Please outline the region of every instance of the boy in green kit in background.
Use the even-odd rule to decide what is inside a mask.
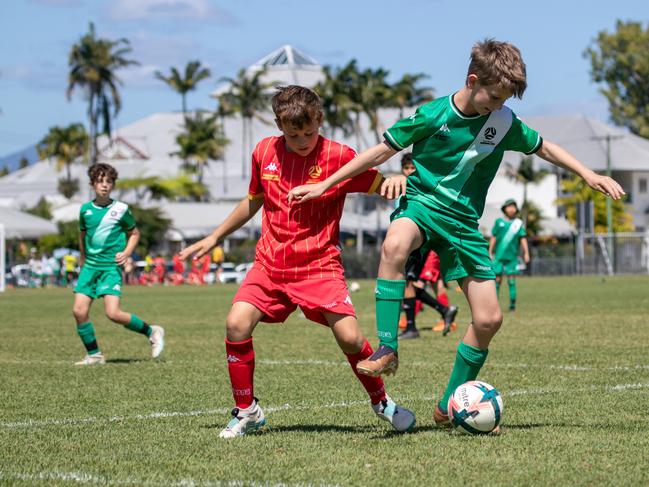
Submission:
[[[516,308],[517,291],[515,277],[518,273],[518,266],[519,244],[523,251],[523,258],[526,265],[530,260],[525,227],[522,220],[516,216],[518,212],[517,203],[512,199],[508,199],[501,208],[506,218],[498,218],[494,224],[489,244],[489,253],[493,262],[493,269],[496,276],[496,291],[499,293],[503,275],[506,275],[509,291],[510,300],[509,311],[514,312]]]
[[[357,365],[357,371],[369,375],[394,373],[398,368],[397,336],[400,308],[405,286],[404,267],[409,254],[416,249],[432,249],[439,255],[444,281],[458,280],[470,306],[471,322],[457,350],[454,366],[445,390],[435,409],[434,420],[439,425],[450,423],[447,411],[447,400],[458,386],[477,377],[487,357],[489,344],[501,326],[503,317],[499,305],[488,245],[478,228],[478,220],[483,212],[488,188],[497,173],[505,150],[532,153],[583,178],[590,187],[618,200],[625,192],[614,179],[594,173],[557,144],[542,139],[538,133],[523,123],[504,103],[512,96],[521,98],[527,86],[525,65],[518,48],[509,43],[488,39],[474,45],[464,85],[456,92],[419,107],[413,115],[398,122],[384,133],[385,141],[365,151],[320,183],[296,187],[290,193],[288,198],[298,203],[321,197],[329,188],[372,167],[378,166],[411,145],[416,170],[408,179],[406,192],[392,218],[382,249],[375,295],[376,301],[377,334],[381,343],[372,356]]]
[[[100,163],[90,167],[88,171],[91,185],[96,194],[95,199],[86,203],[81,206],[79,219],[80,231],[80,263],[82,267],[74,293],[73,314],[77,324],[77,332],[88,354],[74,365],[96,365],[105,364],[105,359],[96,341],[93,324],[89,318],[90,307],[94,299],[103,297],[106,316],[112,321],[147,337],[152,347],[152,357],[157,358],[164,348],[164,328],[148,324],[134,314],[126,313],[120,309],[120,301],[122,282],[122,268],[136,247],[140,235],[128,205],[110,198],[110,193],[114,188],[118,175],[116,170],[108,164]]]

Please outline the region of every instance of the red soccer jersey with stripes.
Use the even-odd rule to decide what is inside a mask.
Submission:
[[[339,223],[347,193],[356,192],[374,193],[383,177],[373,168],[330,189],[320,198],[303,203],[288,203],[288,194],[291,189],[299,185],[316,183],[324,180],[357,155],[351,148],[320,136],[315,149],[306,157],[290,152],[286,147],[285,140],[282,136],[265,138],[257,144],[252,157],[252,170],[248,197],[252,199],[263,198],[262,233],[256,248],[255,264],[272,278],[287,281],[342,276],[343,270],[339,240]]]

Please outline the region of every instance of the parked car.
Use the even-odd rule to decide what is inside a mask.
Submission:
[[[229,262],[224,262],[221,266],[221,271],[219,275],[219,281],[222,283],[241,283],[244,279],[248,271],[253,265],[253,263],[244,263],[237,265],[233,263]]]

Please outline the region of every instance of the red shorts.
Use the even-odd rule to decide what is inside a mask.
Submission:
[[[273,281],[262,271],[253,266],[248,272],[238,291],[233,299],[233,303],[244,302],[251,304],[264,313],[263,322],[274,323],[284,322],[293,311],[299,306],[308,319],[324,325],[329,325],[323,313],[332,313],[351,316],[356,316],[354,308],[343,276],[333,278],[311,279],[289,282]]]
[[[434,251],[430,251],[420,274],[420,279],[427,281],[434,282],[440,279],[440,260],[438,255]]]

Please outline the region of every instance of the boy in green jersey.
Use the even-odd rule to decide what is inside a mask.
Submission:
[[[489,244],[489,253],[493,262],[493,269],[496,276],[496,290],[498,294],[503,275],[507,277],[510,299],[509,311],[514,312],[516,308],[517,291],[515,277],[518,273],[518,264],[519,244],[523,251],[524,262],[528,264],[530,259],[525,227],[522,220],[517,217],[518,209],[516,201],[512,199],[508,199],[501,208],[506,218],[498,218],[494,224]]]
[[[111,165],[100,163],[90,167],[88,171],[90,183],[96,194],[95,199],[82,205],[80,211],[79,223],[80,227],[80,263],[82,267],[74,292],[73,314],[76,320],[78,333],[87,351],[86,357],[75,365],[88,365],[105,364],[105,359],[97,344],[93,325],[89,318],[90,307],[94,299],[103,297],[106,315],[110,320],[147,337],[152,346],[152,357],[157,358],[164,348],[164,328],[148,324],[134,314],[126,313],[120,309],[120,301],[122,281],[122,267],[135,249],[140,235],[128,205],[110,198],[110,194],[113,189],[118,176],[117,172]]]
[[[319,197],[330,187],[388,160],[399,151],[411,146],[416,171],[408,177],[406,193],[395,212],[382,247],[376,290],[376,316],[380,346],[371,357],[358,364],[357,369],[371,376],[397,370],[397,335],[400,304],[405,287],[404,266],[410,251],[432,249],[439,255],[445,282],[458,280],[470,306],[472,320],[458,348],[452,373],[445,391],[435,410],[435,421],[439,424],[448,424],[447,400],[458,385],[476,378],[487,357],[489,343],[500,327],[502,319],[487,242],[478,230],[478,219],[483,211],[487,191],[500,165],[504,151],[511,150],[536,155],[582,177],[590,187],[616,199],[621,198],[625,191],[611,178],[596,174],[559,146],[541,138],[538,133],[524,124],[504,103],[511,96],[521,98],[526,87],[526,70],[519,50],[511,44],[488,39],[473,46],[467,77],[460,90],[419,107],[413,115],[398,122],[384,133],[385,141],[363,152],[321,183],[293,188],[288,199],[302,202]]]

